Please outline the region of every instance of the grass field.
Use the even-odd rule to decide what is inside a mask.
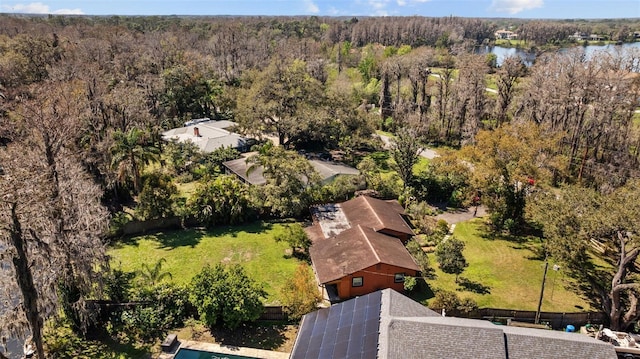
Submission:
[[[432,267],[436,269],[437,279],[427,281],[433,290],[442,289],[456,291],[461,298],[473,298],[481,307],[528,310],[537,310],[544,268],[544,262],[537,257],[535,249],[539,244],[527,242],[523,243],[488,236],[481,218],[468,222],[458,223],[453,234],[466,243],[464,255],[470,265],[459,277],[467,279],[464,287],[455,283],[455,275],[446,274],[439,270],[434,255],[430,255]],[[554,264],[550,262],[545,288],[542,311],[571,312],[590,310],[589,304],[572,290],[572,281],[564,275],[561,269],[557,271],[551,270]]]
[[[173,275],[171,279],[174,283],[185,284],[207,264],[214,265],[218,263],[232,264],[239,263],[245,268],[249,276],[263,285],[268,294],[267,303],[272,304],[278,303],[281,289],[287,280],[292,277],[300,260],[286,256],[287,244],[275,242],[274,235],[283,229],[283,225],[257,222],[251,225],[219,228],[208,231],[195,229],[135,237],[125,242],[115,245],[108,251],[113,266],[129,271],[141,270],[143,262],[152,265],[162,258],[166,260],[162,268]]]
[[[526,46],[526,41],[517,39],[507,40],[509,39],[497,39],[495,40],[495,44],[496,46],[509,47],[522,47]]]

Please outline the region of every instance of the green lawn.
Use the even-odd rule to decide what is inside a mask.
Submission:
[[[413,175],[417,175],[426,171],[428,166],[430,162],[430,160],[424,157],[420,156],[419,155],[417,163],[414,165],[413,170]]]
[[[181,197],[188,198],[194,193],[198,183],[197,181],[191,181],[193,182],[183,183],[175,183],[179,193],[180,198]]]
[[[162,258],[167,259],[162,268],[172,274],[172,281],[182,284],[189,282],[194,275],[198,273],[205,264],[225,263],[226,264],[239,263],[245,268],[249,276],[263,285],[268,294],[267,303],[272,304],[278,303],[280,296],[280,290],[289,278],[293,277],[296,268],[300,261],[286,255],[287,244],[275,242],[274,235],[283,229],[283,225],[258,222],[250,225],[218,228],[210,231],[200,230],[186,230],[135,237],[112,247],[108,252],[114,267],[121,265],[122,270],[133,271],[141,269],[143,263],[154,264]]]
[[[528,242],[523,243],[491,237],[483,230],[484,224],[480,218],[469,222],[458,223],[453,234],[466,243],[464,254],[469,266],[459,277],[468,279],[468,290],[455,283],[455,275],[446,274],[439,270],[434,255],[430,255],[432,265],[436,270],[437,279],[427,281],[433,290],[442,289],[456,291],[463,298],[468,297],[474,299],[480,307],[488,307],[509,309],[536,310],[538,303],[544,269],[544,262],[538,259],[534,250],[537,244]],[[552,270],[553,263],[550,263],[546,283],[542,311],[572,312],[591,309],[587,302],[571,290],[571,280],[564,275],[561,268],[558,272]]]
[[[507,39],[497,39],[495,40],[495,44],[496,46],[509,47],[522,47],[526,46],[526,42],[524,40],[516,39],[509,40]]]

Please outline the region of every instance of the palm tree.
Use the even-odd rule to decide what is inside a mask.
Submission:
[[[124,184],[128,179],[133,178],[134,192],[139,193],[141,185],[140,182],[142,166],[158,159],[160,154],[160,149],[148,139],[143,131],[134,127],[127,132],[117,131],[113,134],[114,142],[111,148],[112,161],[111,162],[111,167],[117,170],[117,176],[118,182]]]
[[[160,282],[167,277],[172,278],[172,274],[166,271],[162,271],[162,264],[167,261],[165,258],[161,258],[152,266],[145,263],[142,264],[142,270],[137,271],[137,273],[145,284],[152,286]]]

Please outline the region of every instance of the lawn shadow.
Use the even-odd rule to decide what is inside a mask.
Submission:
[[[155,238],[162,246],[162,248],[173,249],[173,248],[189,246],[190,247],[195,247],[201,240],[201,239],[207,235],[207,231],[200,229],[187,229],[183,230],[179,230],[168,232],[160,232],[155,234]]]
[[[425,303],[427,300],[435,297],[435,294],[427,282],[422,278],[417,278],[417,284],[416,289],[408,293],[409,297],[414,300],[421,303]]]
[[[484,224],[479,230],[479,236],[484,239],[489,240],[502,240],[513,243],[519,244],[526,243],[528,240],[526,236],[522,236],[514,235],[508,233],[498,232],[493,231],[488,224]]]
[[[388,162],[390,155],[388,151],[376,151],[378,152],[374,152],[369,155],[371,159],[373,159],[376,164],[381,170],[386,171],[390,170]]]
[[[580,269],[571,270],[567,268],[567,277],[575,279],[565,284],[565,288],[579,294],[582,298],[586,300],[592,308],[603,308],[602,298],[610,291],[612,274],[603,266],[597,265],[590,261],[585,261]]]
[[[468,291],[479,294],[491,294],[491,287],[483,285],[479,282],[476,282],[465,277],[460,277],[458,281],[459,286],[458,291]]]
[[[255,348],[267,350],[274,350],[282,346],[287,339],[286,335],[287,329],[287,325],[278,323],[260,322],[254,323],[247,323],[234,330],[230,330],[218,327],[211,328],[210,331],[215,340],[221,344],[227,346],[231,346]]]
[[[236,237],[241,232],[256,234],[269,230],[274,226],[270,223],[258,221],[249,224],[234,226],[218,226],[211,228],[194,228],[163,232],[159,232],[154,235],[155,239],[160,242],[163,248],[172,249],[178,247],[183,247],[187,246],[194,247],[205,237],[218,237],[227,236]],[[134,242],[128,243],[133,244]]]
[[[147,344],[142,344],[131,341],[125,341],[115,338],[110,335],[102,328],[98,328],[92,327],[92,330],[88,331],[86,338],[85,345],[91,348],[94,343],[106,346],[108,348],[114,353],[118,353],[127,355],[127,357],[141,358],[146,356],[150,351],[150,346]],[[96,345],[95,350],[103,351],[104,349]]]

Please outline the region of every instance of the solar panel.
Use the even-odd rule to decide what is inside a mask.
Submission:
[[[329,308],[320,310],[306,315],[299,332],[291,358],[339,358],[376,359],[377,353],[381,299],[382,293],[378,291],[355,299],[336,304]]]

